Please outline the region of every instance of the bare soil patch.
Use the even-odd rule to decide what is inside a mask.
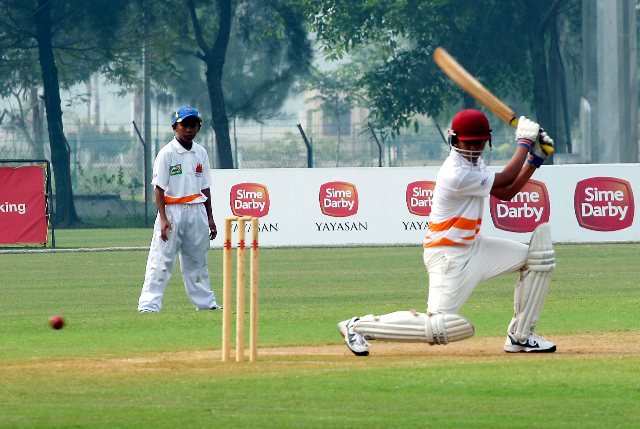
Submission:
[[[474,338],[449,344],[445,346],[431,346],[425,343],[414,343],[370,342],[370,356],[394,356],[427,355],[435,357],[460,357],[495,356],[514,355],[505,353],[502,348],[505,337],[489,337],[485,338]],[[558,348],[553,356],[614,356],[631,355],[640,356],[640,333],[626,333],[582,334],[567,336],[549,336],[549,339],[555,342]],[[345,344],[335,345],[304,347],[291,347],[260,349],[260,355],[351,355]]]
[[[272,368],[279,367],[292,369],[291,365],[309,367],[342,364],[352,359],[357,364],[387,363],[391,360],[424,359],[436,363],[440,362],[478,359],[491,361],[505,359],[542,357],[542,354],[507,354],[502,350],[504,337],[490,337],[486,338],[473,338],[444,346],[432,346],[422,343],[371,342],[370,357],[360,358],[352,355],[344,343],[320,346],[259,348],[259,361]],[[22,361],[4,365],[4,369],[58,369],[63,370],[72,368],[77,371],[89,371],[128,372],[173,370],[190,368],[196,370],[220,365],[221,354],[219,349],[154,354],[130,358],[105,358]],[[609,333],[549,336],[558,345],[558,350],[552,354],[544,354],[545,358],[561,359],[594,358],[640,357],[640,333]],[[246,365],[229,365],[228,369],[235,368],[232,372],[248,370]],[[245,351],[245,360],[248,360],[248,351]]]

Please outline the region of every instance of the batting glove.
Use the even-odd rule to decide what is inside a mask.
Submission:
[[[534,146],[534,151],[538,151],[541,156],[541,152],[545,154],[545,158],[552,155],[555,151],[554,140],[549,136],[545,130],[541,128],[540,130],[540,134]]]
[[[540,134],[531,149],[528,161],[531,164],[536,168],[539,168],[549,156],[553,154],[555,150],[553,141],[546,132],[542,129],[540,129]]]
[[[540,128],[539,124],[523,116],[521,116],[518,121],[518,124],[515,135],[518,145],[526,147],[530,151],[533,147],[538,137],[539,132]]]

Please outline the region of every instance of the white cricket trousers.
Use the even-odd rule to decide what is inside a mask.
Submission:
[[[201,202],[197,204],[168,204],[165,208],[167,217],[172,226],[172,231],[167,231],[168,241],[163,241],[161,237],[161,222],[158,214],[154,224],[154,231],[147,262],[145,277],[138,305],[138,311],[160,311],[162,307],[162,297],[173,272],[176,257],[179,253],[181,270],[186,292],[194,306],[198,309],[209,309],[216,305],[216,298],[210,287],[210,280],[207,259],[207,253],[210,245],[208,220],[205,207]]]
[[[477,235],[472,245],[464,246],[437,246],[424,249],[423,260],[429,274],[429,287],[427,307],[427,313],[450,313],[459,314],[461,309],[475,288],[480,282],[497,276],[506,273],[516,272],[525,266],[529,247],[525,244],[509,240],[487,237]]]

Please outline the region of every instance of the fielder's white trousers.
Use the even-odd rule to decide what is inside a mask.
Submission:
[[[176,256],[180,256],[180,266],[186,292],[194,306],[199,309],[211,309],[216,303],[216,298],[210,287],[210,280],[207,259],[207,253],[210,245],[208,220],[205,207],[201,202],[197,204],[170,204],[165,207],[167,217],[172,226],[172,231],[167,231],[168,241],[163,241],[161,237],[161,222],[158,214],[154,224],[154,231],[147,262],[145,277],[138,305],[138,311],[146,310],[156,312],[162,309],[162,297],[173,272]]]
[[[461,309],[479,282],[495,277],[501,274],[515,272],[525,266],[528,252],[528,245],[510,240],[486,237],[478,235],[471,246],[440,246],[425,248],[423,257],[429,276],[429,287],[427,307],[427,313],[450,313],[459,314]]]

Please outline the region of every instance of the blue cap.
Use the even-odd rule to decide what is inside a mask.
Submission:
[[[184,106],[179,108],[175,113],[174,111],[172,125],[174,125],[179,122],[182,122],[185,118],[189,117],[194,116],[201,122],[198,111],[196,109],[189,106]]]

